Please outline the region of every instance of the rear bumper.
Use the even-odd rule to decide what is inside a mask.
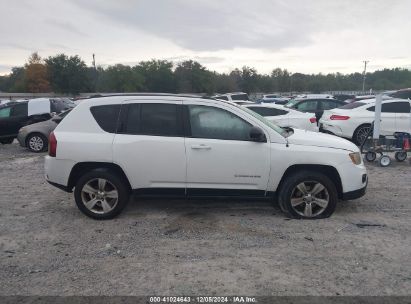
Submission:
[[[66,192],[72,192],[72,189],[70,189],[66,186],[55,183],[47,180],[48,183],[53,186],[57,188]]]

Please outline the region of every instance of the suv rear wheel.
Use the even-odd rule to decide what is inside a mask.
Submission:
[[[108,170],[104,169],[96,169],[81,176],[76,185],[74,193],[76,203],[78,207],[85,215],[98,220],[111,219],[118,215],[124,208],[127,204],[129,199],[129,191],[125,183],[122,178]]]
[[[280,190],[279,196],[278,196],[280,208],[292,218],[311,219],[325,218],[330,216],[335,210],[338,199],[338,194],[335,185],[326,175],[315,172],[304,171],[290,175],[286,178]]]

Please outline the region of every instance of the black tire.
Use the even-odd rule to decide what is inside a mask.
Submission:
[[[338,200],[338,193],[335,185],[328,176],[324,175],[324,174],[312,171],[302,171],[300,172],[294,173],[286,177],[281,186],[278,196],[279,205],[282,211],[292,218],[303,219],[316,219],[329,217],[335,210]],[[318,215],[315,211],[312,216],[305,216],[304,214],[300,214],[291,204],[291,199],[297,188],[297,186],[303,182],[310,183],[319,183],[326,189],[328,196],[328,203]],[[312,206],[312,203],[303,203],[302,206],[308,205]],[[314,207],[309,207],[312,210],[317,207],[314,202]]]
[[[372,162],[375,161],[377,156],[375,152],[369,151],[365,154],[365,158],[368,162]]]
[[[48,140],[43,134],[39,133],[32,133],[28,135],[26,139],[26,146],[31,152],[38,153],[43,152],[48,150]],[[31,142],[34,140],[36,140],[36,145],[35,145]]]
[[[407,158],[407,152],[402,151],[400,152],[396,152],[395,154],[395,158],[398,162],[402,162],[406,160]]]
[[[128,202],[130,194],[126,181],[121,177],[107,169],[101,168],[103,169],[96,169],[89,172],[80,177],[75,186],[74,196],[78,208],[87,216],[97,220],[102,220],[111,219],[117,216],[124,209]],[[97,213],[88,209],[83,202],[83,198],[84,192],[82,191],[84,186],[89,183],[97,179],[103,179],[109,182],[113,186],[118,193],[118,197],[116,202],[112,210],[106,213]]]
[[[367,134],[371,127],[371,124],[365,124],[361,125],[354,131],[352,141],[358,146],[360,146],[363,142],[365,139],[364,134]]]
[[[0,139],[0,143],[3,144],[9,144],[13,143],[14,139],[14,137],[10,137],[8,138],[4,138]]]

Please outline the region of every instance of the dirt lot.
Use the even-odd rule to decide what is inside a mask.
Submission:
[[[76,207],[71,195],[63,192],[47,184],[43,178],[43,155],[31,154],[15,144],[0,147],[0,295],[195,295],[304,295],[411,295],[411,167],[408,162],[383,169],[375,165],[369,165],[370,182],[367,195],[359,200],[341,203],[331,219],[312,221],[290,220],[267,202],[161,201],[148,200],[131,202],[121,216],[114,220],[101,222],[92,220],[82,215]]]

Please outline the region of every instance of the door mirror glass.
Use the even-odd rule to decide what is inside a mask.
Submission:
[[[267,140],[265,135],[262,129],[258,127],[254,126],[253,126],[250,131],[250,133],[249,135],[251,140],[255,142],[266,142]]]

